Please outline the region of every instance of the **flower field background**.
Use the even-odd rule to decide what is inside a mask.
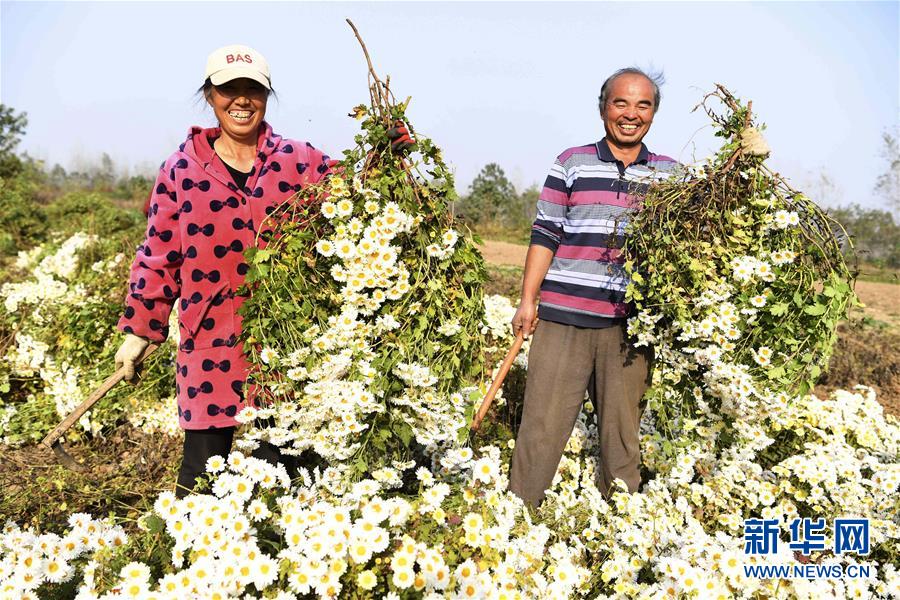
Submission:
[[[478,437],[466,437],[467,424],[498,360],[513,339],[509,328],[522,272],[516,267],[486,266],[467,228],[449,217],[454,187],[438,148],[421,134],[412,166],[385,151],[385,124],[403,116],[404,104],[355,108],[362,130],[335,177],[312,194],[316,203],[290,202],[276,215],[283,235],[265,252],[251,252],[244,333],[260,382],[275,404],[240,414],[247,425],[234,454],[209,461],[209,482],[200,493],[178,501],[170,491],[180,451],[174,400],[174,345],[171,340],[145,365],[141,387],[118,387],[74,428],[66,443],[89,467],[85,476],[65,471],[34,444],[110,373],[119,336],[110,334],[121,309],[130,258],[146,227],[144,216],[105,193],[50,194],[37,175],[26,170],[2,181],[3,256],[0,319],[0,516],[0,597],[409,597],[698,597],[888,597],[899,589],[900,427],[867,384],[879,385],[883,403],[897,402],[896,315],[886,301],[883,313],[855,307],[831,354],[835,326],[853,300],[843,263],[801,236],[819,216],[808,200],[781,186],[758,160],[727,165],[736,148],[735,127],[748,117],[736,109],[720,124],[727,135],[720,154],[693,171],[692,187],[671,187],[650,202],[657,207],[720,177],[731,187],[723,221],[728,238],[677,273],[685,302],[666,301],[670,257],[652,262],[659,272],[632,263],[632,297],[644,307],[631,326],[636,336],[657,347],[657,370],[642,424],[645,482],[640,494],[617,493],[607,501],[594,486],[596,430],[593,407],[587,402],[544,504],[530,511],[505,491],[515,430],[521,410],[526,346]],[[742,520],[753,517],[781,520],[783,541],[793,517],[866,517],[871,521],[872,553],[853,560],[874,567],[874,578],[850,580],[761,580],[746,577],[741,566],[765,560],[743,555]],[[292,482],[284,469],[249,458],[249,447],[263,438],[316,460]],[[818,564],[838,564],[849,560],[825,550],[808,558]],[[783,543],[772,561],[791,562],[797,557]],[[643,254],[669,250],[649,239]],[[808,395],[805,382],[816,379],[821,387]]]

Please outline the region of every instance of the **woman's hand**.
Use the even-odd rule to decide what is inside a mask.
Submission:
[[[388,129],[386,133],[391,142],[392,149],[395,153],[404,154],[408,152],[416,143],[403,120],[398,119],[394,123],[392,128]]]
[[[115,363],[116,371],[123,367],[126,369],[125,376],[125,380],[135,385],[138,381],[136,377],[136,362],[146,348],[149,344],[149,340],[132,334],[126,334],[126,338],[118,350],[115,356]]]

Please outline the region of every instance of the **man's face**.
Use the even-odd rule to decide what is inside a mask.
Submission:
[[[653,85],[647,78],[636,74],[624,74],[613,80],[606,104],[601,110],[601,117],[604,123],[607,139],[618,147],[624,148],[637,146],[649,130],[655,111]]]

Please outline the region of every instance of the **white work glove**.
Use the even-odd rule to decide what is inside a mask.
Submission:
[[[756,127],[749,127],[743,130],[741,137],[741,149],[745,155],[754,156],[766,156],[770,154],[771,150],[765,139]]]
[[[136,362],[143,352],[149,345],[149,340],[133,334],[126,334],[126,338],[116,353],[115,358],[115,366],[117,371],[123,367],[126,369],[125,380],[133,384],[137,383],[136,374]]]

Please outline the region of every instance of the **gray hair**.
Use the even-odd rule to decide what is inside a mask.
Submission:
[[[660,91],[660,86],[664,84],[665,78],[662,71],[654,71],[649,74],[643,70],[637,67],[627,67],[618,70],[606,79],[602,85],[599,100],[599,108],[602,112],[609,97],[609,92],[613,82],[620,76],[629,74],[642,76],[652,83],[654,90],[654,113],[658,110],[660,103],[661,96]]]

